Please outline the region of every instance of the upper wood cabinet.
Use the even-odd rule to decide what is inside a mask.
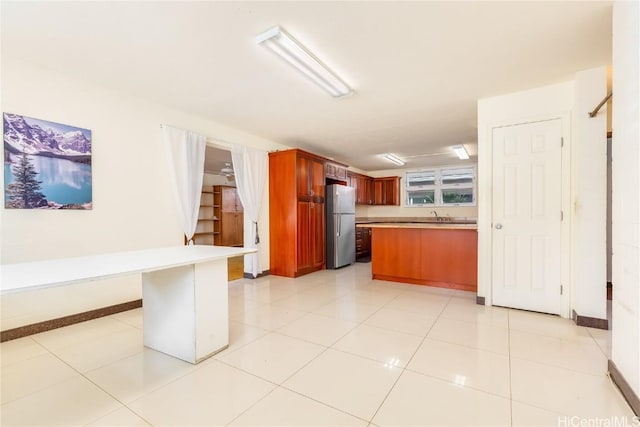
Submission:
[[[347,175],[347,184],[355,189],[356,199],[356,204],[365,205],[400,205],[400,177],[396,176],[389,177],[375,178],[349,171]]]
[[[299,199],[318,202],[324,202],[325,186],[325,180],[324,163],[321,159],[311,155],[307,155],[301,152],[297,156],[296,165],[297,163],[297,193]]]
[[[325,178],[324,159],[302,150],[293,149],[269,153],[270,260],[270,274],[291,277],[296,277],[325,268],[325,214],[324,210]]]
[[[393,205],[400,206],[400,177],[396,176],[390,177],[373,178],[374,192],[374,205]]]
[[[374,182],[373,178],[367,176],[361,175],[359,178],[359,184],[358,197],[361,201],[361,204],[371,205],[374,204]]]
[[[347,181],[347,170],[345,167],[338,165],[334,163],[327,162],[325,165],[325,174],[326,178],[328,178],[340,181]]]
[[[368,205],[373,204],[373,179],[368,176],[349,171],[347,174],[347,180],[346,178],[347,185],[353,187],[355,190],[355,198],[356,204],[364,205]]]

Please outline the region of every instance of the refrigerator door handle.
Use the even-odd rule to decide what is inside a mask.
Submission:
[[[338,218],[337,225],[337,237],[340,237],[341,227],[341,225],[342,215],[337,215],[337,220]]]

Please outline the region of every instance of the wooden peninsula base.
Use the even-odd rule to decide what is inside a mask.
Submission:
[[[425,224],[366,224],[372,228],[371,250],[373,279],[457,289],[477,292],[477,231],[475,226],[465,226]]]

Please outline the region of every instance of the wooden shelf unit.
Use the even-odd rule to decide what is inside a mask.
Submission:
[[[200,245],[235,246],[243,246],[243,229],[244,225],[243,209],[235,187],[221,186],[203,186],[201,196],[198,220],[193,239],[195,244]]]

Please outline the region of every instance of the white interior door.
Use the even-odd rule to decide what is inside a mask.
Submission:
[[[493,172],[492,287],[492,304],[497,305],[555,314],[561,314],[561,273],[562,169],[562,131],[560,119],[497,128],[493,128]]]

